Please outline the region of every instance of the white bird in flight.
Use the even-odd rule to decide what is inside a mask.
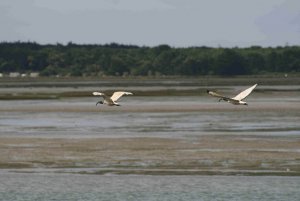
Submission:
[[[116,91],[118,92],[114,92],[112,96],[110,97],[104,94],[105,93],[97,92],[93,92],[93,95],[98,96],[104,97],[102,98],[105,100],[101,101],[98,101],[96,104],[97,107],[97,104],[107,104],[109,106],[120,106],[120,104],[116,102],[116,101],[124,95],[134,95],[130,92]]]
[[[237,105],[248,105],[247,102],[243,101],[254,89],[257,85],[256,83],[255,85],[254,85],[247,89],[243,91],[234,97],[232,98],[226,97],[219,94],[215,92],[207,90],[207,93],[212,96],[220,98],[219,101],[223,100],[232,104]]]

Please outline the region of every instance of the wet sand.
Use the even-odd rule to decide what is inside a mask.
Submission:
[[[289,176],[294,175],[300,176],[300,139],[276,138],[261,138],[246,135],[242,136],[236,136],[221,135],[217,136],[203,136],[198,138],[192,139],[148,138],[94,138],[90,139],[84,138],[74,139],[56,138],[58,139],[26,137],[0,137],[0,168],[18,169],[24,171],[35,171],[35,169],[60,168],[59,171],[70,171],[66,168],[75,168],[75,172],[90,174],[105,174],[109,173],[118,174],[149,174],[156,175],[160,174],[167,175],[187,175],[191,174],[200,175],[283,175]]]

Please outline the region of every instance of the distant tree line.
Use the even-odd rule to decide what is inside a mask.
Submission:
[[[22,73],[37,72],[44,76],[62,75],[77,76],[121,75],[139,75],[143,76],[162,75],[182,75],[186,76],[209,75],[220,75],[224,76],[245,75],[274,72],[282,72],[287,73],[300,71],[300,46],[272,47],[265,48],[258,46],[254,46],[247,48],[222,48],[200,47],[174,48],[167,45],[161,45],[154,47],[143,47],[131,45],[124,45],[115,43],[103,45],[80,45],[69,42],[67,45],[57,44],[42,45],[32,42],[0,42],[0,73],[18,72]]]

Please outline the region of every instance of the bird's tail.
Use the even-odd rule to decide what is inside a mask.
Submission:
[[[93,95],[97,96],[96,95],[102,96],[103,94],[104,93],[97,92],[93,92]]]

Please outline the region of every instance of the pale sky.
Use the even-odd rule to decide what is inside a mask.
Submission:
[[[268,46],[300,45],[300,0],[0,0],[0,41],[30,41],[45,44],[54,44],[59,43],[66,44],[70,42],[81,44],[105,44],[114,42],[124,44],[152,46],[167,44],[173,47],[203,46],[218,47],[247,47],[255,45]]]

